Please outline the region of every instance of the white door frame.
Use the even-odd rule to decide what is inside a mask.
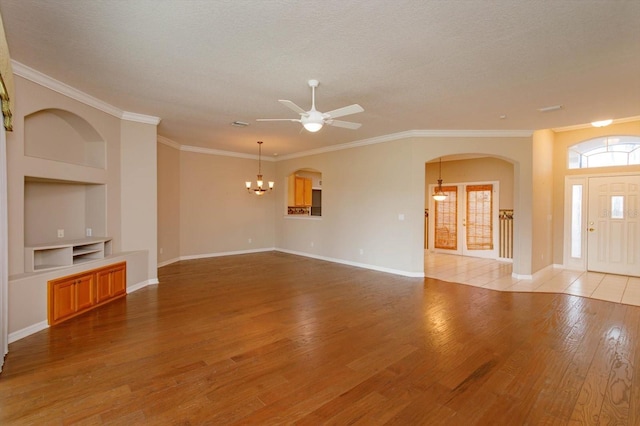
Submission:
[[[0,134],[0,370],[1,372],[5,356],[8,352],[8,223],[7,182],[6,141],[6,129],[1,125]]]

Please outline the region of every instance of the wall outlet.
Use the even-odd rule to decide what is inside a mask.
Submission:
[[[314,243],[313,240],[310,244],[311,247],[314,247]]]
[[[60,238],[64,238],[64,229],[58,229],[57,232],[57,237]]]
[[[359,250],[359,254],[362,255],[364,254],[364,251],[361,247]]]
[[[252,238],[249,238],[248,241],[249,244],[252,244]]]
[[[92,235],[92,228],[86,228],[86,235],[87,237],[91,237]]]
[[[159,248],[159,254],[163,254],[163,248]]]
[[[399,213],[401,214],[398,214],[398,220],[400,221],[404,221],[405,219],[405,215],[403,213]]]

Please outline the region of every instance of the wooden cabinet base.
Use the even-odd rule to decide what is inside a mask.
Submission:
[[[54,325],[81,314],[101,305],[122,297],[126,296],[126,261],[84,272],[48,281],[48,325]]]

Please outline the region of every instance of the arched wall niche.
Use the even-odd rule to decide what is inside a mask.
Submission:
[[[71,112],[60,109],[51,108],[37,111],[26,116],[24,122],[24,142],[25,156],[33,157],[97,168],[106,169],[106,143],[94,127],[83,118]]]

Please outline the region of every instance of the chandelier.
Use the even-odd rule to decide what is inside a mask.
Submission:
[[[259,161],[258,165],[259,165],[257,177],[257,188],[252,189],[252,181],[247,181],[245,182],[247,190],[250,194],[253,191],[257,195],[262,195],[269,190],[273,190],[274,184],[273,180],[268,182],[268,188],[264,188],[263,185],[264,184],[263,177],[261,173],[261,146],[263,143],[262,141],[258,141],[259,149]]]
[[[446,199],[447,198],[447,194],[443,191],[442,187],[441,168],[441,158],[440,156],[439,167],[439,172],[438,185],[432,196],[434,200],[438,201],[442,201]]]

